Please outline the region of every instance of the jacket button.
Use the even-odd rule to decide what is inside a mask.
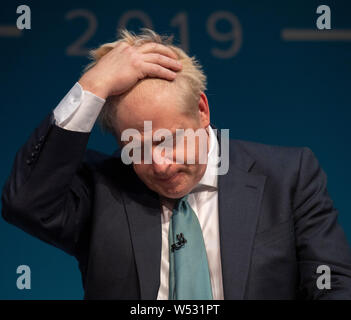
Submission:
[[[34,148],[35,150],[39,150],[40,146],[39,142],[38,144],[36,144]]]
[[[43,142],[44,140],[44,136],[42,136],[39,138],[39,142]]]
[[[26,160],[27,165],[29,165],[33,162],[29,159]]]

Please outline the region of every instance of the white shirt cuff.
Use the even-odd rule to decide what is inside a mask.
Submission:
[[[106,100],[93,94],[93,93],[84,90],[78,82],[77,82],[61,101],[53,111],[56,125],[67,130],[83,132],[89,132],[91,131],[102,108]]]

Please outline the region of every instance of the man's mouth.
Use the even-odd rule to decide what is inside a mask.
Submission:
[[[166,177],[165,177],[160,178],[162,177],[155,178],[159,181],[164,182],[162,183],[169,182],[170,182],[177,178],[180,174],[180,172],[178,172],[170,176]]]

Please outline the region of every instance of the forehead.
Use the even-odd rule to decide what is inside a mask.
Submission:
[[[159,103],[163,106],[165,102],[176,101],[178,102],[181,93],[180,88],[175,81],[170,81],[159,79],[150,78],[138,82],[122,99],[125,104],[132,105],[143,105],[146,103],[152,104],[156,107]]]
[[[135,128],[139,130],[143,129],[144,125],[144,121],[152,121],[152,126],[156,129],[160,128],[171,129],[180,125],[186,117],[182,111],[184,107],[181,102],[179,89],[176,85],[165,80],[155,79],[147,79],[134,87],[133,89],[123,96],[118,105],[116,115],[118,123],[118,127],[122,130],[129,128]]]

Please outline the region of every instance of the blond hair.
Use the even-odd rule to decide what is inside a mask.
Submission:
[[[114,48],[119,42],[125,42],[131,46],[139,46],[151,42],[161,44],[170,48],[177,56],[179,61],[182,65],[182,69],[178,72],[175,80],[171,81],[158,78],[146,78],[140,81],[132,88],[129,91],[138,87],[145,81],[155,84],[168,86],[175,85],[179,87],[179,98],[184,112],[190,115],[194,115],[198,109],[198,103],[200,98],[200,94],[206,90],[207,79],[200,64],[195,57],[190,57],[180,48],[172,44],[173,37],[158,34],[152,30],[146,28],[142,28],[141,33],[137,35],[125,29],[120,30],[118,40],[110,43],[106,43],[95,49],[90,51],[90,57],[93,61],[85,67],[84,72],[93,67],[100,59]],[[98,121],[102,129],[115,135],[115,112],[119,101],[126,93],[119,96],[112,96],[108,97],[98,117]]]

